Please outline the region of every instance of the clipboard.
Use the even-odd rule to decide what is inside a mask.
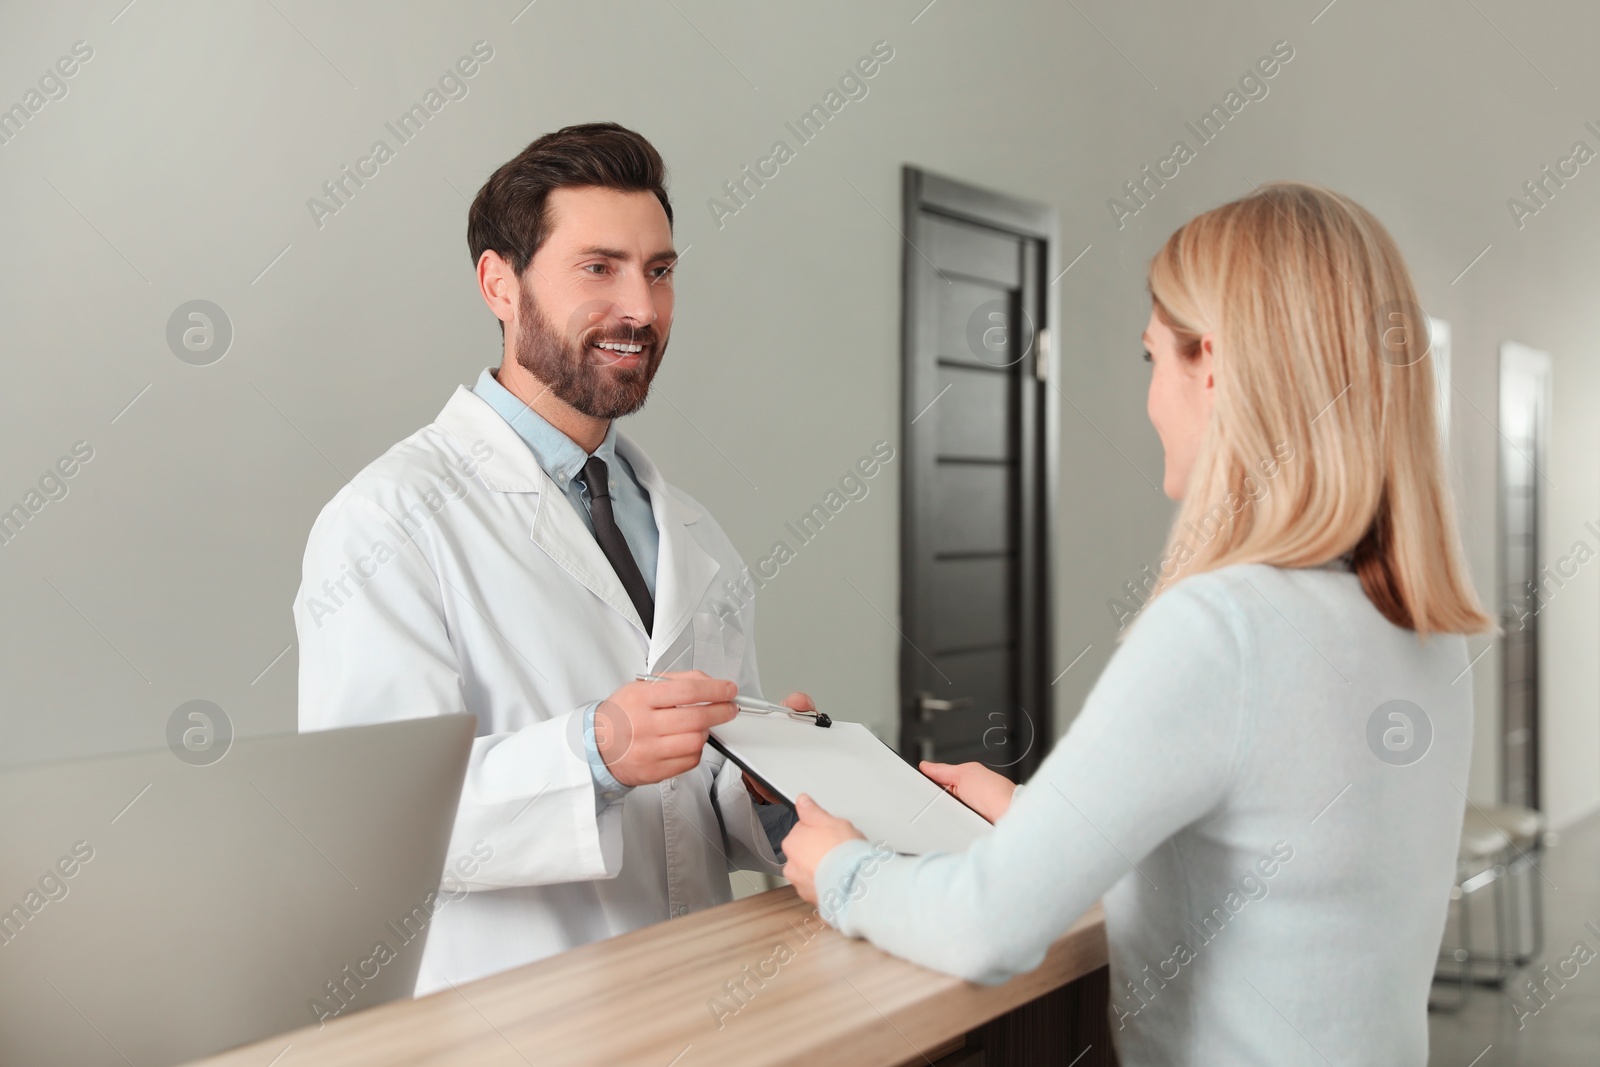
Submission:
[[[710,728],[710,743],[791,808],[800,792],[806,793],[831,814],[851,821],[871,842],[886,842],[895,852],[915,855],[963,850],[991,829],[990,823],[908,763],[860,723],[837,720],[827,730],[786,716],[741,713],[729,722]]]

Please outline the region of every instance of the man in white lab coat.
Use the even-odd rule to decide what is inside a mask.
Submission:
[[[610,123],[565,128],[538,140],[492,175],[470,207],[468,236],[482,296],[503,327],[501,365],[452,395],[436,419],[367,466],[325,506],[310,533],[295,614],[300,649],[299,722],[304,731],[466,711],[479,720],[440,895],[434,900],[418,995],[731,899],[730,868],[780,872],[775,846],[791,823],[786,810],[757,796],[738,768],[707,744],[707,730],[734,715],[733,694],[759,696],[751,599],[724,593],[743,586],[745,566],[716,521],[663,475],[612,421],[641,407],[667,347],[673,311],[671,210],[661,158],[643,137]],[[670,675],[668,682],[634,681],[640,672]],[[812,708],[797,692],[785,704]]]

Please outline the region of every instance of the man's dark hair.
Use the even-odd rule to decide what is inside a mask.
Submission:
[[[509,263],[520,277],[549,233],[547,202],[549,193],[557,188],[595,186],[630,192],[651,192],[658,198],[671,225],[673,211],[665,188],[666,170],[659,152],[642,136],[613,122],[572,125],[542,136],[494,172],[479,191],[469,210],[467,238],[475,266],[485,250],[493,249]]]

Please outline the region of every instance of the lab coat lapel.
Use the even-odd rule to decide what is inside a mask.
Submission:
[[[616,443],[617,452],[625,458],[649,494],[659,536],[659,547],[655,591],[655,624],[650,644],[649,660],[654,665],[664,655],[689,623],[720,569],[715,559],[704,549],[695,535],[695,524],[700,516],[700,512],[673,494],[655,466],[631,439],[619,431]]]
[[[627,592],[594,536],[578,515],[571,503],[552,481],[545,475],[546,490],[540,493],[530,533],[531,539],[560,566],[608,605],[622,614],[643,635],[643,623]]]
[[[599,544],[555,482],[543,470],[524,441],[488,403],[461,385],[435,421],[463,445],[465,454],[478,458],[471,448],[472,442],[489,445],[489,457],[477,461],[478,474],[489,489],[500,492],[532,492],[538,494],[529,535],[531,540],[563,570],[624,617],[643,635],[645,629],[634,605]]]

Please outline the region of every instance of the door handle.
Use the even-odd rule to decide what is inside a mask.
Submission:
[[[931,722],[935,712],[947,712],[966,709],[975,706],[975,700],[969,697],[965,697],[949,700],[937,698],[925,692],[917,694],[917,708],[920,722]]]

